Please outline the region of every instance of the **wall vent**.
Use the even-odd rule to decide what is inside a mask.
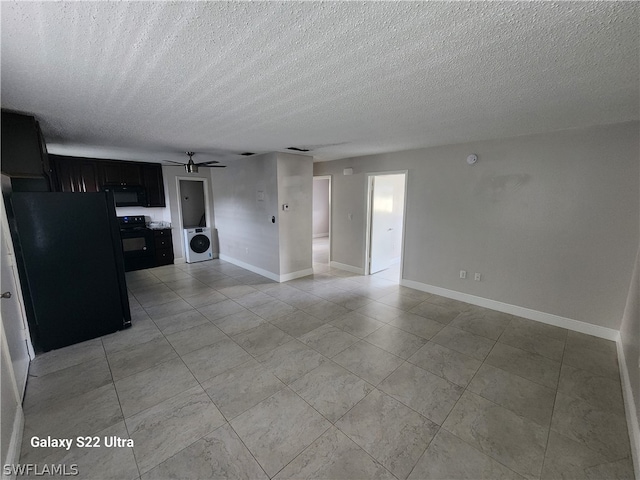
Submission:
[[[253,152],[244,152],[239,155],[244,156],[251,156],[256,154]]]
[[[285,149],[289,150],[302,152],[306,152],[310,151],[309,149],[294,147],[288,147]]]

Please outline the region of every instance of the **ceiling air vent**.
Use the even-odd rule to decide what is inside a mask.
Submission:
[[[289,150],[301,152],[307,152],[311,150],[304,148],[292,147],[288,147],[285,149]]]
[[[256,154],[253,152],[244,152],[239,155],[244,156],[251,156]]]

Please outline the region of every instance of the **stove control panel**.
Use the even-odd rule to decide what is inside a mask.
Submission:
[[[146,223],[145,216],[122,216],[118,218],[120,228],[135,228],[146,227]]]

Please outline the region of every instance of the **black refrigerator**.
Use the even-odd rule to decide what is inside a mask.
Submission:
[[[66,193],[14,192],[10,198],[11,207],[10,222],[32,341],[36,350],[43,351],[59,348],[101,336],[131,326],[131,318],[127,293],[122,248],[113,198],[107,193]]]

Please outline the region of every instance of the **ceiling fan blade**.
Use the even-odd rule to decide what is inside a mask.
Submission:
[[[169,160],[162,160],[162,162],[166,162],[175,164],[179,165],[183,165],[186,163],[182,162],[178,162]]]
[[[204,166],[208,165],[209,164],[216,164],[221,163],[218,161],[206,161],[208,162],[203,162],[195,163],[195,165]]]
[[[204,165],[200,164],[199,167],[214,168],[226,168],[226,166],[224,165]]]

